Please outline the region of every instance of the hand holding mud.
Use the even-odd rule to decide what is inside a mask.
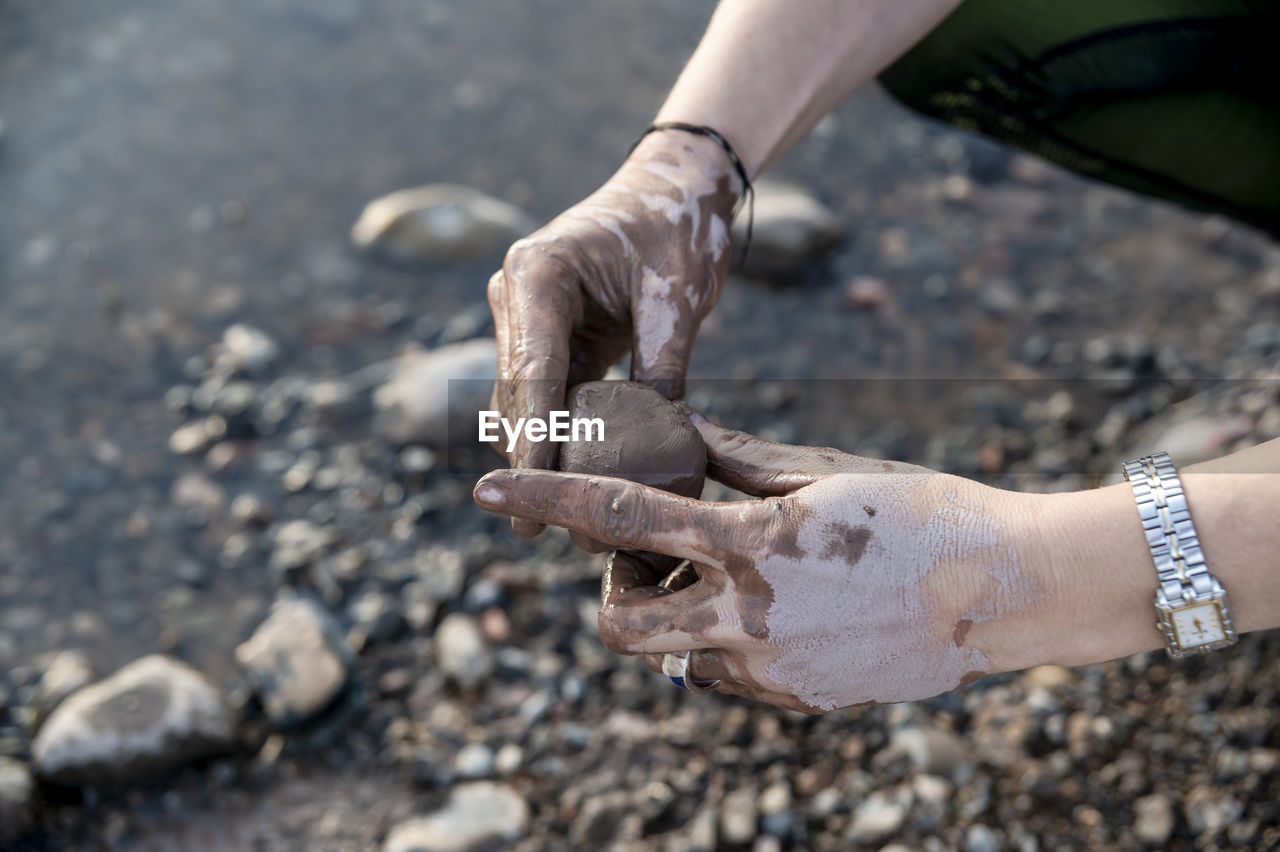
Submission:
[[[603,642],[617,653],[645,655],[650,668],[659,669],[662,654],[697,649],[691,669],[699,680],[721,679],[724,691],[811,713],[864,703],[913,700],[943,692],[985,674],[1022,665],[1000,633],[1044,597],[1044,580],[1029,568],[1011,542],[1009,527],[1017,519],[1016,495],[917,467],[851,456],[833,450],[775,445],[692,416],[707,446],[709,475],[759,499],[712,504],[614,478],[542,471],[499,471],[482,478],[474,493],[481,507],[531,521],[559,525],[614,547],[691,560],[699,579],[674,593],[657,586],[673,563],[654,564],[624,550],[612,555],[606,572],[599,625]]]
[[[488,294],[495,321],[499,360],[493,407],[507,417],[546,417],[551,410],[563,407],[568,386],[601,378],[609,366],[631,352],[631,378],[675,399],[682,395],[690,352],[699,324],[717,301],[730,263],[729,222],[743,187],[724,151],[712,140],[676,131],[648,135],[614,176],[592,195],[510,249],[501,271],[490,279]],[[554,468],[556,444],[519,440],[509,461],[516,468]],[[540,524],[519,522],[513,525],[521,535],[537,534]]]

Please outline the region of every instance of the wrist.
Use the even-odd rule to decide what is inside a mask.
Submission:
[[[663,173],[674,175],[677,169],[692,167],[701,179],[713,182],[720,189],[715,193],[716,213],[729,220],[746,190],[745,185],[729,153],[714,138],[671,128],[649,132],[637,142],[620,171],[620,175],[631,172],[652,173],[654,167],[669,167]]]
[[[990,576],[977,586],[972,600],[961,602],[969,613],[985,614],[985,620],[973,617],[964,643],[985,653],[992,672],[1018,670],[1041,664],[1084,665],[1161,647],[1164,641],[1156,628],[1152,605],[1155,577],[1137,513],[1127,484],[1094,490],[1048,495],[995,491],[992,499],[993,535],[1001,543],[984,572]]]

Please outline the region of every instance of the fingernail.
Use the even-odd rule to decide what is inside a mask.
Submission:
[[[473,493],[474,499],[480,504],[499,505],[505,502],[507,496],[505,491],[496,485],[482,481],[478,484]]]
[[[702,415],[691,407],[688,411],[687,416],[690,421],[696,425],[710,425],[710,422]]]

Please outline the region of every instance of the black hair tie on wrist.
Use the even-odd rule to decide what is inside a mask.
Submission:
[[[744,185],[743,197],[733,212],[735,217],[740,209],[742,200],[746,200],[748,211],[748,219],[743,250],[739,259],[739,268],[744,267],[752,236],[754,212],[754,190],[743,163],[726,138],[712,127],[701,125],[696,125],[680,122],[664,122],[653,124],[646,128],[632,145],[628,152],[628,157],[646,136],[657,131],[676,130],[703,136],[712,139],[723,149]]]

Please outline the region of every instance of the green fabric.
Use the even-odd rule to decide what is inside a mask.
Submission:
[[[1192,207],[1231,215],[1280,236],[1280,2],[1269,0],[968,0],[880,77],[886,89],[909,106],[924,113],[1035,153],[1082,174]]]

